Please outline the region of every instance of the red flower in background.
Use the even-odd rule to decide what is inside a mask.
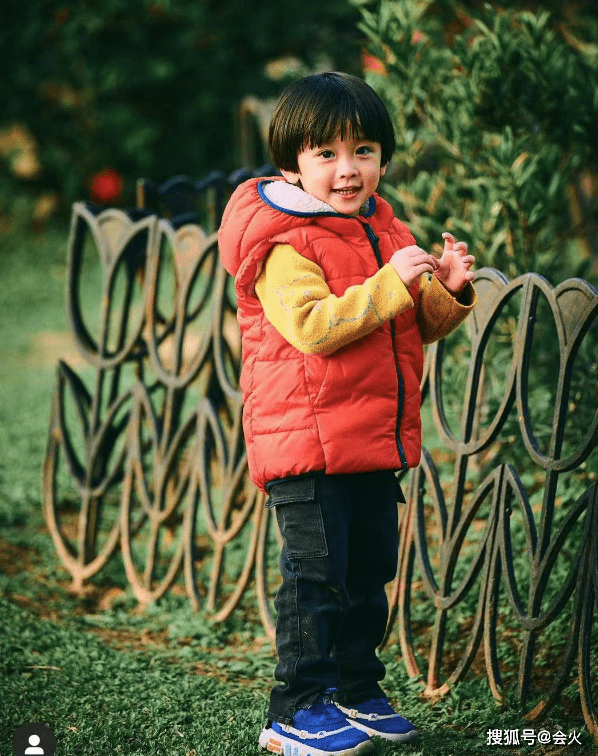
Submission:
[[[91,177],[89,184],[92,200],[97,203],[104,204],[114,202],[119,199],[124,186],[124,182],[123,178],[119,172],[112,168],[106,168]]]
[[[380,59],[364,50],[362,50],[361,59],[362,68],[367,71],[378,73],[385,76],[387,72],[384,63]]]

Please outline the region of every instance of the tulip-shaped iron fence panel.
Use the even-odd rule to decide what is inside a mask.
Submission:
[[[397,638],[409,674],[420,677],[428,695],[443,695],[471,669],[486,673],[493,695],[501,702],[506,686],[515,684],[529,720],[541,717],[576,678],[585,721],[598,742],[595,671],[598,652],[598,355],[598,290],[576,278],[554,288],[533,272],[510,281],[488,267],[476,273],[479,304],[464,327],[427,351],[424,382],[424,448],[420,467],[401,477],[408,503],[400,506],[401,549],[396,579],[390,589],[391,616],[386,639]],[[144,603],[158,599],[182,576],[191,604],[224,621],[241,603],[256,610],[269,636],[274,632],[273,599],[276,590],[280,535],[263,498],[248,478],[242,427],[242,399],[239,387],[240,349],[233,283],[219,263],[216,229],[228,193],[249,173],[240,171],[228,178],[215,172],[199,183],[181,177],[161,186],[139,185],[139,211],[95,210],[81,203],[74,205],[68,256],[68,308],[72,332],[86,368],[59,362],[44,470],[44,511],[58,554],[77,588],[119,557],[136,598]]]

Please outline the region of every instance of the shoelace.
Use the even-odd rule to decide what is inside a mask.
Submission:
[[[305,729],[298,729],[306,726],[301,715],[295,717],[294,726],[288,725],[280,725],[282,730],[295,735],[299,737],[303,740],[310,740],[336,736],[350,729],[351,725],[347,723],[346,719],[338,710],[332,701],[327,697],[323,697],[315,702],[310,708],[305,710],[306,715],[308,713],[314,717],[319,719],[317,727],[322,728],[315,732],[311,732]],[[315,723],[311,722],[312,728]]]
[[[364,703],[368,704],[367,708],[371,710],[366,713],[355,708],[347,708],[337,703],[336,705],[339,710],[348,716],[353,719],[360,719],[374,721],[381,719],[387,719],[400,717],[392,708],[385,699],[373,699]]]

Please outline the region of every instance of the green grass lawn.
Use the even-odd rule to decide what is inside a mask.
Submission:
[[[64,303],[66,230],[59,228],[36,235],[0,238],[0,335],[3,346],[0,379],[0,756],[10,755],[13,734],[20,725],[37,721],[48,723],[58,739],[57,756],[150,756],[161,754],[169,756],[258,754],[257,737],[263,725],[275,659],[270,645],[248,604],[224,624],[216,625],[193,610],[179,585],[159,603],[140,610],[128,589],[123,571],[116,566],[97,576],[81,595],[69,592],[69,576],[60,565],[44,523],[40,503],[40,482],[57,358],[79,360],[69,335]],[[379,745],[377,752],[385,756],[396,753],[427,756],[484,756],[488,754],[565,754],[573,756],[595,752],[580,713],[557,708],[542,724],[528,725],[514,704],[498,709],[484,680],[472,677],[438,702],[422,699],[419,682],[407,679],[397,646],[391,645],[382,653],[389,670],[385,685],[391,699],[421,730],[419,742],[405,746]],[[519,731],[526,729],[581,733],[582,745],[487,745],[488,730]]]

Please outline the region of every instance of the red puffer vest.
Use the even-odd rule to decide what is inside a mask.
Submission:
[[[329,474],[354,473],[417,466],[421,454],[420,383],[423,367],[423,346],[416,320],[419,291],[417,282],[409,289],[415,306],[354,342],[330,354],[307,355],[290,345],[268,321],[253,288],[265,257],[274,245],[285,242],[322,268],[331,292],[340,297],[349,286],[361,283],[389,261],[395,250],[415,243],[409,229],[395,218],[390,205],[377,195],[372,196],[362,217],[343,216],[322,203],[323,209],[305,212],[275,205],[266,195],[267,185],[272,179],[252,179],[236,189],[226,208],[218,236],[223,266],[235,278],[242,343],[241,387],[244,399],[244,430],[251,479],[262,491],[271,480],[322,470]]]

